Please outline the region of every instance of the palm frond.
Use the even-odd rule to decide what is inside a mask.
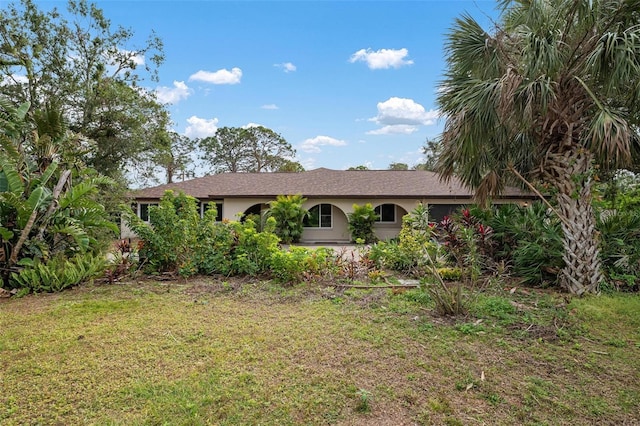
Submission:
[[[590,124],[586,141],[586,147],[596,154],[599,158],[602,165],[607,168],[617,168],[629,165],[632,159],[631,148],[631,130],[627,121],[621,114],[607,107],[604,107],[597,111]]]

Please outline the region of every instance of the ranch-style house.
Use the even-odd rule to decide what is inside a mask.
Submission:
[[[308,211],[301,243],[345,243],[350,241],[346,216],[353,211],[353,205],[371,203],[380,217],[374,228],[377,237],[384,240],[396,237],[401,229],[402,217],[421,203],[428,205],[431,219],[437,221],[461,206],[473,203],[473,193],[454,178],[444,183],[434,172],[413,170],[333,170],[321,168],[304,172],[278,173],[224,173],[138,190],[133,193],[132,207],[141,219],[148,220],[149,207],[157,204],[166,191],[183,192],[198,199],[201,215],[209,202],[216,202],[219,219],[237,220],[248,214],[261,214],[269,208],[269,202],[275,200],[278,195],[289,195],[300,194],[307,199],[303,207]],[[493,200],[494,203],[530,203],[534,197],[515,188],[507,188],[503,195]],[[136,237],[123,223],[121,238]]]

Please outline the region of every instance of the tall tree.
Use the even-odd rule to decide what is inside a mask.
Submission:
[[[0,78],[3,82],[3,92],[15,103],[30,103],[30,114],[43,108],[45,102],[54,99],[58,102],[70,129],[94,140],[95,145],[85,159],[103,173],[116,177],[125,167],[126,162],[142,151],[156,127],[165,125],[168,115],[163,106],[157,102],[152,94],[141,89],[140,85],[146,77],[157,81],[157,67],[163,62],[162,43],[153,33],[144,45],[138,48],[132,46],[133,32],[129,29],[113,26],[96,5],[83,0],[69,0],[68,11],[72,21],[68,21],[55,9],[44,12],[31,0],[21,0],[0,11]]]
[[[192,178],[195,174],[193,169],[194,161],[192,155],[195,148],[195,141],[186,136],[170,131],[162,131],[157,134],[148,150],[144,153],[143,161],[140,162],[138,173],[141,179],[144,183],[153,182],[173,183],[176,178]]]
[[[203,154],[202,159],[213,168],[216,173],[227,172],[266,172],[275,171],[288,163],[295,155],[295,151],[283,137],[270,129],[260,126],[255,127],[239,128],[222,127],[217,130],[215,135],[200,140],[199,146]]]
[[[570,293],[596,292],[602,277],[591,197],[594,168],[612,169],[630,163],[639,150],[640,66],[640,0],[502,0],[501,22],[493,32],[487,32],[468,14],[457,19],[446,44],[448,66],[438,100],[439,106],[446,119],[443,135],[443,151],[437,169],[448,179],[455,173],[468,185],[475,188],[480,199],[499,193],[507,182],[535,180],[547,185],[547,191],[555,196],[562,221],[565,265],[559,277],[559,284]]]
[[[422,149],[423,154],[425,155],[424,162],[417,164],[414,168],[417,170],[435,171],[437,162],[440,155],[442,151],[442,142],[438,139],[430,139],[428,138],[425,143]]]
[[[299,162],[291,160],[287,160],[285,159],[281,164],[276,171],[279,172],[304,172],[305,168]]]
[[[404,163],[392,162],[388,167],[389,170],[409,170],[408,164]]]

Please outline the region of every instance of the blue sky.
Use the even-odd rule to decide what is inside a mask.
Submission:
[[[160,83],[146,82],[170,108],[175,130],[194,138],[211,135],[220,126],[238,127],[257,123],[280,133],[297,151],[297,160],[307,169],[322,167],[341,169],[361,165],[383,170],[392,162],[415,164],[422,160],[421,148],[427,139],[438,135],[444,123],[438,117],[435,101],[438,83],[445,67],[443,50],[445,35],[456,17],[467,12],[488,26],[490,16],[496,17],[494,1],[141,1],[96,1],[112,23],[130,27],[142,41],[153,29],[164,42],[166,60],[159,70]],[[64,8],[65,2],[46,2]]]

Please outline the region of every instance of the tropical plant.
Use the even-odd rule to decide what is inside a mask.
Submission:
[[[428,222],[428,208],[420,203],[413,211],[403,217],[403,224],[398,238],[390,241],[379,241],[370,248],[369,258],[379,266],[412,275],[421,275],[431,269],[432,260],[436,262],[440,261],[441,247],[437,242],[433,241],[435,224]]]
[[[502,17],[492,34],[486,31],[469,15],[457,19],[446,43],[448,65],[438,98],[439,109],[447,119],[442,137],[443,149],[436,168],[446,179],[455,174],[467,185],[476,188],[476,195],[482,200],[499,193],[510,183],[536,180],[547,185],[546,189],[555,196],[563,232],[564,266],[560,274],[559,286],[572,293],[596,292],[602,277],[591,192],[595,163],[604,171],[629,164],[639,155],[640,79],[640,26],[638,20],[639,0],[577,0],[517,1],[501,0]]]
[[[509,204],[496,207],[484,218],[484,222],[493,228],[494,232],[493,241],[497,244],[494,254],[494,261],[512,265],[514,274],[522,278],[524,283],[534,285],[549,282],[555,283],[561,270],[564,266],[563,253],[562,230],[559,218],[552,213],[547,206],[540,202],[536,202],[526,207]]]
[[[348,214],[348,229],[350,233],[352,241],[358,242],[360,241],[367,244],[377,241],[377,238],[374,232],[373,227],[375,223],[379,218],[370,202],[363,205],[353,204],[353,212]]]
[[[20,262],[23,268],[11,274],[11,280],[15,286],[23,291],[42,292],[57,292],[86,281],[101,276],[107,267],[107,260],[102,254],[96,255],[89,253],[82,253],[69,258],[62,256],[57,256],[50,259],[45,263],[40,260],[24,259]]]
[[[125,207],[125,218],[134,232],[139,236],[143,243],[140,255],[149,270],[160,272],[176,272],[183,276],[194,275],[197,271],[195,252],[198,246],[198,229],[205,226],[200,219],[195,198],[188,196],[183,193],[175,194],[171,191],[166,191],[158,206],[150,206],[149,211],[149,223],[144,222]],[[215,220],[215,216],[206,215],[205,219],[207,223]]]
[[[445,216],[436,229],[445,251],[453,262],[463,271],[463,277],[474,284],[484,270],[490,265],[494,246],[493,239],[493,229],[479,220],[468,207],[450,216]]]
[[[618,282],[625,283],[625,285],[618,285],[618,288],[629,290],[640,288],[640,211],[630,211],[617,211],[599,215],[598,220],[598,229],[602,235],[601,248],[601,256],[606,274],[610,282]]]
[[[13,272],[19,273],[25,263],[20,261],[26,258],[45,267],[50,258],[64,259],[79,254],[100,252],[106,248],[105,239],[117,232],[117,226],[111,222],[103,206],[96,200],[99,187],[112,184],[111,180],[99,175],[76,160],[66,156],[66,148],[74,143],[74,135],[68,132],[61,115],[52,104],[48,110],[34,112],[34,121],[27,120],[28,104],[16,108],[4,98],[0,98],[0,204],[0,274],[4,286],[20,286],[21,282],[11,279]]]
[[[274,218],[276,223],[275,232],[284,244],[294,243],[298,242],[302,236],[304,228],[303,223],[304,218],[309,212],[302,207],[306,199],[299,195],[281,195],[277,196],[276,200],[269,203],[270,207],[268,211],[267,215]]]

